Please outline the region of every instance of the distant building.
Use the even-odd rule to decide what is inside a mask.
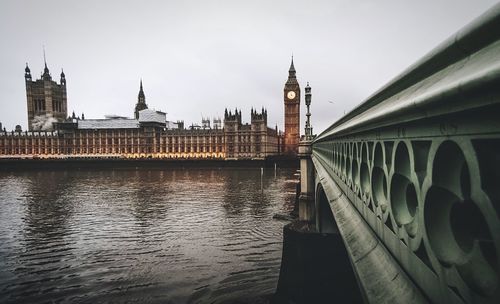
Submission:
[[[134,118],[109,115],[102,119],[86,119],[82,112],[81,118],[73,113],[69,118],[67,112],[66,81],[64,72],[61,73],[60,84],[53,81],[46,64],[41,78],[33,82],[28,64],[25,70],[25,75],[28,109],[28,131],[22,131],[20,126],[16,126],[16,130],[8,132],[0,128],[0,158],[166,158],[176,158],[261,159],[275,155],[286,154],[292,156],[296,155],[299,141],[300,113],[300,91],[292,58],[288,79],[284,87],[285,122],[284,135],[275,128],[267,127],[267,110],[263,108],[259,111],[252,108],[250,123],[243,123],[241,110],[229,111],[225,110],[224,119],[214,118],[211,125],[211,118],[203,117],[200,125],[192,124],[187,130],[182,120],[176,122],[166,121],[166,113],[148,109],[141,79],[137,103],[134,109]]]
[[[280,154],[280,142],[278,130],[267,127],[267,110],[263,109],[260,113],[252,109],[251,112],[251,124],[242,124],[241,111],[235,110],[234,114],[226,110],[224,118],[224,134],[226,151],[226,157],[238,159],[243,158],[265,157],[266,156]]]
[[[241,111],[235,110],[234,114],[226,109],[223,123],[220,119],[215,119],[212,128],[209,119],[203,119],[202,127],[193,125],[191,129],[184,129],[184,121],[174,123],[166,121],[166,113],[149,109],[145,103],[144,93],[141,82],[139,100],[135,107],[134,118],[129,118],[112,115],[102,119],[82,119],[74,115],[66,120],[55,124],[55,131],[0,132],[0,157],[31,158],[171,158],[198,159],[208,158],[223,159],[263,159],[281,152],[281,138],[277,130],[267,127],[267,110],[263,109],[259,112],[251,109],[251,123],[242,124]]]
[[[213,128],[216,129],[221,129],[222,127],[222,123],[220,118],[214,118],[213,121]]]
[[[251,124],[241,124],[241,111],[236,115],[229,112],[224,121],[224,128],[218,129],[213,128],[173,129],[166,129],[165,113],[146,109],[139,112],[139,120],[117,117],[102,119],[72,119],[56,125],[56,131],[50,132],[0,132],[0,157],[10,156],[19,157],[69,158],[73,157],[84,158],[92,157],[105,158],[176,158],[195,159],[208,158],[231,159],[263,159],[269,156],[279,154],[279,139],[277,131],[266,126],[267,114],[265,110],[260,113],[252,111],[252,119]]]
[[[210,129],[210,118],[202,118],[202,128],[205,129]]]
[[[300,137],[300,87],[296,77],[296,71],[294,67],[293,58],[289,70],[289,75],[284,87],[284,153],[293,156],[297,154]]]
[[[30,70],[27,63],[25,70],[25,78],[28,115],[28,129],[31,131],[53,131],[53,123],[63,121],[68,117],[67,108],[66,80],[63,70],[60,75],[60,85],[53,81],[45,61],[44,71],[40,78],[33,82]]]

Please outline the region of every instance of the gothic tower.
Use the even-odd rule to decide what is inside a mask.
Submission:
[[[26,64],[25,73],[25,79],[27,100],[28,120],[28,129],[31,131],[53,131],[53,123],[64,121],[67,117],[67,104],[66,81],[64,72],[62,70],[60,77],[60,85],[52,80],[49,70],[45,61],[44,71],[40,79],[33,81],[28,64]]]
[[[140,90],[138,96],[138,101],[135,107],[135,110],[134,115],[135,119],[139,119],[139,111],[146,109],[148,109],[148,107],[145,100],[145,95],[143,89],[142,80],[141,78],[140,85]]]
[[[260,113],[252,108],[251,113],[251,136],[250,140],[251,144],[251,153],[252,157],[264,157],[268,151],[266,150],[267,148],[266,144],[268,141],[267,134],[268,136],[267,117],[267,109],[262,108]]]
[[[226,157],[231,158],[236,158],[239,156],[240,148],[240,130],[242,127],[241,110],[235,109],[234,115],[230,110],[229,113],[226,107],[224,118],[224,134],[225,140],[224,138]]]
[[[294,67],[293,58],[292,58],[291,65],[289,71],[289,75],[284,87],[284,153],[288,155],[296,155],[298,151],[298,146],[300,138],[300,88],[296,78],[296,71]]]

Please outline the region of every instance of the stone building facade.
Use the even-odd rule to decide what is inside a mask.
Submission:
[[[46,63],[45,64],[44,71],[40,79],[33,81],[30,70],[27,63],[25,70],[25,78],[27,102],[28,124],[29,131],[54,131],[53,123],[62,122],[68,117],[67,104],[66,82],[65,73],[61,71],[59,84],[53,81]]]
[[[142,81],[133,118],[113,117],[102,119],[86,119],[73,116],[54,124],[54,129],[43,131],[39,130],[0,132],[0,158],[169,158],[192,159],[261,159],[281,153],[282,140],[278,130],[267,127],[267,110],[263,109],[259,112],[251,109],[251,123],[242,124],[241,111],[236,110],[234,114],[226,110],[223,122],[218,119],[214,120],[213,127],[205,123],[204,127],[187,129],[178,123],[176,128],[168,127],[165,113],[147,108]]]
[[[251,124],[242,124],[241,112],[236,109],[234,114],[226,110],[224,117],[224,138],[226,158],[232,158],[236,159],[245,158],[264,158],[268,156],[281,154],[280,137],[277,129],[272,129],[267,126],[267,110],[262,109],[260,113],[253,109],[251,111]]]
[[[298,142],[300,88],[295,77],[295,71],[292,60],[287,83],[285,87],[285,137],[276,128],[267,127],[267,110],[263,108],[259,111],[252,109],[250,123],[243,123],[241,110],[229,111],[225,110],[224,119],[215,119],[211,127],[209,119],[204,118],[201,127],[195,126],[185,130],[183,122],[172,123],[167,121],[165,113],[148,109],[141,79],[137,103],[134,109],[134,119],[116,116],[103,119],[85,119],[84,115],[68,117],[67,110],[66,83],[64,72],[61,73],[60,85],[53,81],[46,64],[41,79],[32,82],[30,70],[26,65],[25,76],[28,110],[28,131],[6,131],[0,129],[0,158],[172,158],[195,159],[264,159],[271,156],[283,154],[285,148],[289,155],[295,155]]]
[[[139,119],[116,118],[106,119],[74,119],[58,124],[55,131],[47,132],[42,131],[8,132],[0,132],[0,158],[143,158],[222,159],[262,159],[280,153],[280,141],[277,131],[268,127],[264,124],[266,113],[253,112],[253,119],[251,124],[242,124],[240,119],[235,122],[234,117],[241,117],[241,114],[235,115],[231,114],[224,121],[224,128],[188,129],[167,129],[164,121],[145,118],[155,111],[146,109],[139,112]]]

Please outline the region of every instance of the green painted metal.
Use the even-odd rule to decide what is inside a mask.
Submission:
[[[348,198],[317,158],[313,156],[312,159],[317,170],[317,182],[322,184],[322,187],[317,186],[318,191],[324,191],[337,224],[338,229],[342,236],[354,270],[365,301],[372,303],[428,303],[427,299],[394,259],[391,254],[364,220]]]
[[[500,33],[500,3],[449,39],[318,136],[313,142],[313,158],[317,173],[325,171],[329,178],[322,178],[325,189],[332,181],[392,256],[400,268],[416,285],[432,303],[500,303]]]

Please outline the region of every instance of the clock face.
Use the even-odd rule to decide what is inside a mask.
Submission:
[[[287,94],[287,98],[290,99],[296,98],[295,97],[296,95],[294,91],[289,91]]]

